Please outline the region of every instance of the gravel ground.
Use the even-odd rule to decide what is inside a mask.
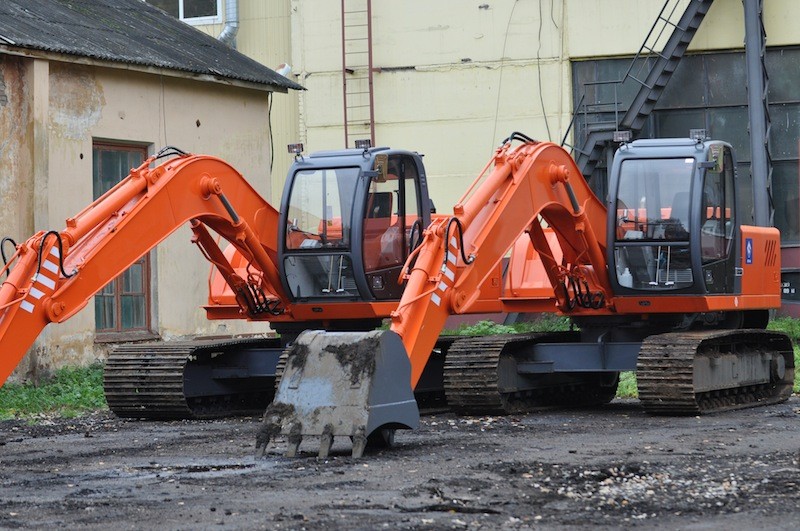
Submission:
[[[302,457],[288,460],[275,450],[262,460],[253,459],[257,417],[212,421],[148,422],[119,420],[107,412],[73,420],[43,418],[33,425],[20,421],[0,421],[0,528],[273,529],[502,529],[612,527],[707,529],[800,529],[800,399],[795,396],[785,404],[703,417],[650,417],[643,413],[636,400],[616,401],[601,410],[542,411],[519,417],[458,417],[449,413],[425,416],[418,431],[398,433],[396,447],[354,460],[349,457],[349,440],[336,441],[330,459],[315,458],[315,441],[304,441]]]

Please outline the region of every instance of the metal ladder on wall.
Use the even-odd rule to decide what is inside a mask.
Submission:
[[[372,145],[375,145],[375,132],[373,86],[372,38],[371,15],[371,0],[341,0],[342,34],[342,65],[345,147],[354,147],[350,144],[356,139],[370,139]]]
[[[678,9],[685,0],[666,0],[643,43],[621,79],[586,83],[561,145],[570,147],[577,164],[585,177],[590,178],[595,169],[613,143],[621,141],[620,131],[630,131],[635,136],[644,126],[714,0],[690,0],[682,14]],[[630,105],[625,109],[619,97],[625,83],[635,83],[640,86]],[[609,87],[613,95],[612,101],[586,101],[589,91],[597,92]],[[581,125],[574,145],[569,145],[566,141],[573,127],[578,128],[577,124]]]

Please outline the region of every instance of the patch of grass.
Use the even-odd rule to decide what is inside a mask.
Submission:
[[[780,317],[770,321],[767,328],[770,330],[774,330],[782,332],[786,334],[796,343],[800,340],[800,319],[796,319],[788,317]]]
[[[788,317],[780,317],[769,321],[768,329],[782,332],[786,334],[792,339],[793,345],[795,365],[795,379],[793,389],[794,393],[800,393],[800,348],[797,346],[800,341],[800,319],[796,319]]]
[[[638,398],[638,390],[636,376],[634,371],[625,371],[620,373],[620,379],[616,396],[619,398]]]
[[[509,325],[499,324],[489,320],[483,320],[473,325],[461,325],[458,329],[452,330],[443,330],[442,335],[478,336],[504,334],[536,332],[549,332],[566,331],[570,330],[570,321],[568,317],[546,314],[535,321],[516,323]]]
[[[0,419],[27,418],[42,414],[56,414],[63,417],[70,418],[89,412],[107,408],[103,390],[103,365],[96,364],[88,367],[70,367],[59,369],[51,379],[36,385],[30,383],[20,384],[7,384],[0,389]]]

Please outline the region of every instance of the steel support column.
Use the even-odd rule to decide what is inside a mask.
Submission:
[[[754,199],[754,218],[756,226],[773,226],[772,173],[769,146],[769,133],[770,125],[767,96],[768,78],[765,65],[766,39],[762,18],[763,8],[763,0],[743,0],[745,29],[745,49],[751,156],[751,171]]]

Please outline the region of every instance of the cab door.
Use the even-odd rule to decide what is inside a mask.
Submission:
[[[422,216],[421,185],[420,169],[414,157],[404,154],[389,155],[388,164],[388,171],[385,178],[380,174],[370,178],[363,215],[363,238],[362,243],[363,265],[368,287],[374,298],[378,300],[398,299],[402,296],[403,286],[397,282],[403,266],[413,247],[419,244],[427,216]]]
[[[701,218],[700,241],[703,278],[707,293],[733,293],[735,258],[734,254],[736,234],[734,171],[734,166],[730,147],[723,147],[722,166],[706,170],[704,179],[701,209]]]

